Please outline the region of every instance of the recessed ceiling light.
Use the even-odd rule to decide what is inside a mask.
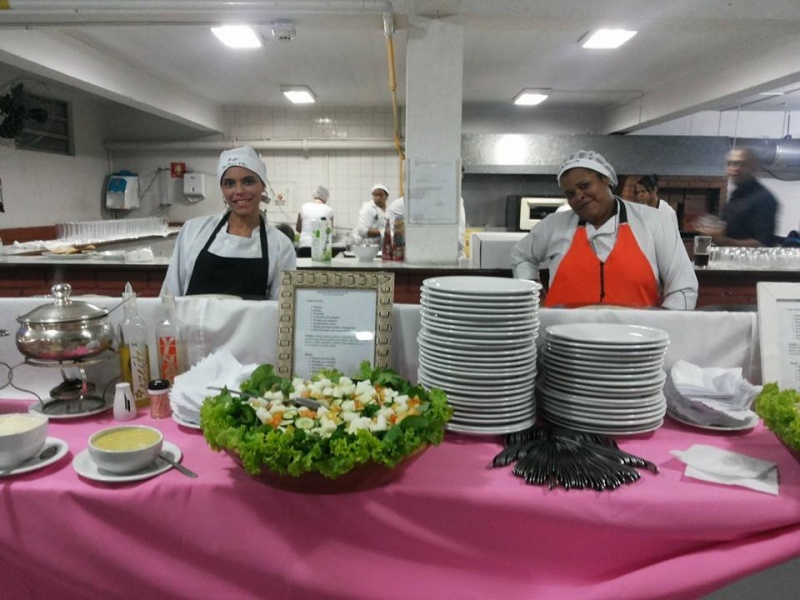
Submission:
[[[242,25],[229,25],[220,27],[212,27],[211,30],[226,46],[239,49],[244,48],[257,48],[262,46],[260,38],[250,27]]]
[[[582,38],[582,47],[588,49],[613,49],[619,47],[636,35],[636,31],[617,29],[600,29]]]
[[[297,85],[282,85],[281,90],[285,97],[291,102],[295,104],[306,104],[315,103],[316,98],[312,91],[307,86]]]
[[[784,92],[763,92],[758,94],[758,95],[765,96],[781,96],[785,95]]]
[[[514,104],[530,106],[537,105],[541,103],[548,98],[549,95],[546,90],[524,89],[513,99]]]

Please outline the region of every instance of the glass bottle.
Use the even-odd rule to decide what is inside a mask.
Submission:
[[[174,296],[166,293],[162,298],[162,304],[163,318],[156,328],[156,336],[160,378],[169,381],[170,385],[174,384],[174,377],[186,371],[186,357],[185,328],[177,316]]]
[[[404,221],[402,217],[397,217],[394,222],[394,231],[392,253],[393,259],[401,261],[404,260],[405,241],[404,230]]]
[[[383,236],[381,252],[382,256],[381,255],[382,260],[393,260],[393,248],[391,228],[391,224],[389,219],[387,219]]]
[[[123,294],[124,312],[123,318],[119,326],[119,351],[122,381],[129,384],[137,406],[141,407],[149,405],[149,396],[147,386],[150,379],[150,363],[147,326],[138,313],[135,294],[129,281]]]

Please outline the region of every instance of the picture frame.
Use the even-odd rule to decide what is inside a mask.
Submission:
[[[392,312],[394,293],[394,273],[373,271],[297,270],[282,272],[279,299],[278,346],[277,373],[283,377],[309,377],[323,369],[334,368],[347,375],[356,373],[361,360],[369,360],[373,366],[387,368],[390,361]]]
[[[768,282],[757,282],[758,321],[762,376],[762,383],[776,382],[781,389],[793,388],[800,391],[800,283]]]

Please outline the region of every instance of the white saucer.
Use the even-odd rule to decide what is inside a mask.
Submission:
[[[9,471],[0,469],[0,477],[9,477],[37,470],[45,467],[56,462],[66,455],[69,449],[67,442],[58,438],[48,436],[42,449],[38,452],[36,456],[15,468]],[[44,449],[54,445],[58,448],[55,455],[41,461],[38,457]]]
[[[700,429],[715,431],[723,431],[730,432],[750,430],[756,427],[759,421],[759,417],[755,415],[740,425],[722,426],[708,425],[696,423],[688,420],[677,414],[671,410],[667,410],[667,416],[676,421],[686,425]]]
[[[41,414],[53,420],[68,420],[81,418],[101,413],[110,410],[113,406],[113,400],[106,399],[104,404],[96,408],[89,410],[73,413],[51,413],[42,411],[43,406],[40,401],[38,401],[31,405],[28,409],[30,413]],[[64,405],[65,401],[55,401],[51,400],[50,402],[58,402]]]
[[[172,420],[179,424],[181,426],[192,429],[201,430],[200,424],[185,420],[181,418],[175,413],[173,411],[172,416]]]
[[[72,463],[74,470],[81,476],[96,481],[112,483],[132,482],[151,478],[167,471],[173,466],[158,457],[152,464],[137,472],[126,474],[115,474],[98,468],[89,455],[87,448],[75,456]],[[182,453],[178,446],[165,440],[163,444],[163,451],[177,462],[181,459]]]

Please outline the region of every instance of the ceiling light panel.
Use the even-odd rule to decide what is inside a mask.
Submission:
[[[513,99],[514,105],[532,106],[540,104],[549,97],[549,90],[524,89]]]
[[[582,47],[588,49],[614,49],[619,47],[636,35],[636,31],[617,29],[601,29],[596,31],[591,32],[582,38],[581,43]]]
[[[310,104],[316,102],[316,97],[311,90],[307,86],[293,85],[292,86],[286,85],[281,85],[281,91],[289,101],[295,104]]]
[[[229,25],[218,27],[212,27],[211,30],[218,39],[224,44],[229,47],[239,49],[258,48],[262,46],[260,37],[249,26],[239,25]]]

